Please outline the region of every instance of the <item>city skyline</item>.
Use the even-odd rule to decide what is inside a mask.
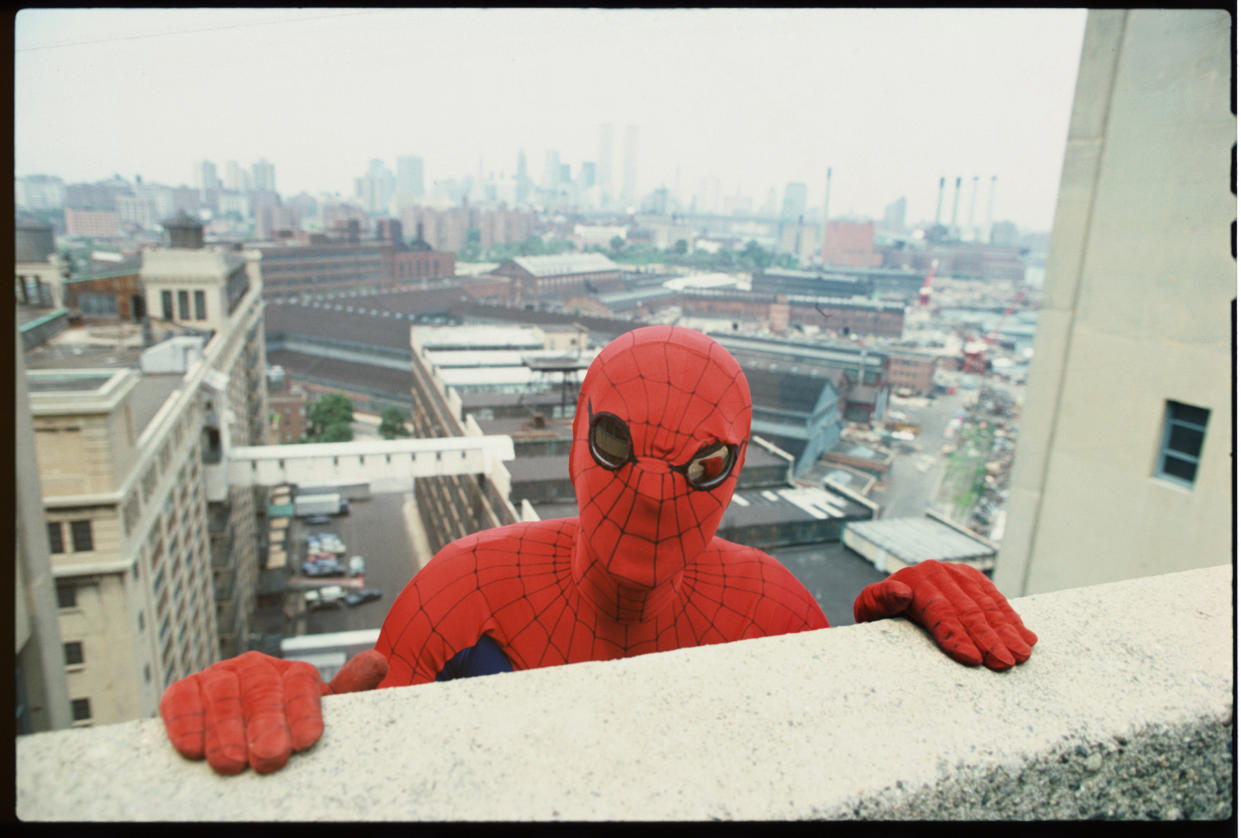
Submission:
[[[136,175],[170,185],[191,184],[194,161],[271,161],[281,193],[353,193],[354,180],[374,157],[394,171],[401,155],[423,158],[425,184],[486,172],[515,174],[520,151],[534,164],[528,176],[538,184],[547,152],[556,152],[576,180],[584,162],[609,167],[615,192],[625,183],[625,143],[630,124],[637,128],[636,198],[665,185],[687,205],[704,184],[715,182],[720,198],[746,193],[759,208],[772,189],[782,196],[788,183],[806,183],[811,211],[822,207],[826,170],[832,168],[831,214],[881,216],[886,205],[905,196],[910,223],[933,218],[940,178],[963,180],[962,207],[973,178],[998,180],[994,215],[1030,229],[1050,229],[1086,12],[803,10],[231,10],[24,10],[15,18],[15,174],[53,174],[70,182]],[[600,161],[600,124],[612,124],[611,161]]]

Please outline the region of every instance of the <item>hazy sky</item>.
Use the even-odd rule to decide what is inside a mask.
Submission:
[[[881,214],[886,203],[905,195],[910,222],[933,218],[940,176],[949,178],[943,213],[951,213],[952,181],[963,176],[959,220],[968,214],[973,175],[980,177],[975,218],[982,223],[992,174],[998,176],[994,215],[1037,230],[1050,228],[1086,14],[1084,10],[659,10],[415,9],[22,10],[15,19],[15,174],[55,174],[71,182],[99,180],[115,173],[173,185],[192,184],[195,160],[249,164],[263,156],[275,164],[278,190],[350,193],[373,156],[394,169],[397,154],[423,156],[427,182],[486,171],[513,173],[519,148],[525,150],[531,176],[541,178],[546,151],[554,148],[576,177],[580,162],[599,158],[599,123],[614,122],[613,178],[619,184],[626,124],[638,125],[638,187],[643,193],[664,184],[688,199],[706,176],[719,177],[721,194],[749,193],[758,205],[791,180],[808,183],[811,207],[822,206],[826,168],[833,168],[830,214]]]

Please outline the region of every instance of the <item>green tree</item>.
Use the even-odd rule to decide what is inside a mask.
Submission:
[[[481,231],[475,228],[469,228],[466,234],[466,243],[457,252],[457,258],[463,261],[476,261],[480,259],[482,255],[480,243],[481,237]]]
[[[352,441],[353,404],[347,397],[338,393],[331,393],[323,396],[308,406],[307,415],[310,425],[307,431],[307,441],[312,442]]]
[[[626,241],[622,236],[614,236],[610,241],[610,245],[613,251],[620,252],[625,247]]]
[[[772,261],[772,254],[765,249],[755,241],[751,240],[746,244],[744,249],[741,254],[741,261],[748,264],[754,269],[760,270],[770,265]]]
[[[385,407],[381,413],[381,421],[378,431],[383,438],[389,440],[399,437],[406,437],[411,436],[406,426],[407,419],[399,407],[392,405]]]
[[[688,242],[684,239],[678,239],[674,244],[672,251],[675,254],[683,256],[688,252]]]

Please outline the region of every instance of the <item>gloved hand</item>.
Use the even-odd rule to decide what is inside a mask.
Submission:
[[[857,622],[904,615],[926,628],[943,651],[964,665],[976,666],[982,663],[992,670],[1003,671],[1028,660],[1038,636],[1027,629],[1006,599],[983,573],[968,565],[928,560],[897,571],[883,581],[866,586],[854,602],[854,615]]]
[[[321,696],[374,689],[387,673],[387,658],[373,649],[351,657],[328,685],[322,682],[315,667],[306,662],[283,660],[253,651],[218,663],[169,685],[160,702],[160,713],[173,746],[181,755],[194,760],[205,758],[218,774],[237,774],[249,764],[258,773],[269,773],[286,765],[292,751],[301,751],[313,745],[322,735]]]

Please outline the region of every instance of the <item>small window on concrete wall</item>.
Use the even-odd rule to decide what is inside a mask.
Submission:
[[[161,303],[162,315],[164,320],[174,320],[172,291],[168,290],[161,290]]]
[[[70,522],[70,527],[73,549],[76,552],[80,552],[94,550],[93,545],[92,522],[89,520],[79,520]]]
[[[1162,440],[1156,470],[1156,476],[1183,486],[1192,487],[1195,480],[1209,415],[1208,409],[1169,400],[1166,405]]]
[[[84,663],[83,647],[81,642],[75,641],[63,644],[65,664],[68,666],[80,665]]]
[[[202,290],[194,290],[194,298],[195,320],[207,320],[205,297],[205,292]]]

